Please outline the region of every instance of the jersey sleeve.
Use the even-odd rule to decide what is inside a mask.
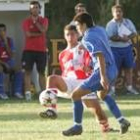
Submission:
[[[93,45],[93,43],[88,41],[86,41],[82,44],[87,47],[84,48],[88,48],[87,49],[90,54],[90,56],[94,56],[93,55],[98,53],[102,53],[102,50],[100,46],[101,46],[99,43],[98,48],[96,44]]]
[[[131,20],[129,19],[125,19],[129,22],[130,28],[130,29],[133,33],[137,33],[135,26]]]

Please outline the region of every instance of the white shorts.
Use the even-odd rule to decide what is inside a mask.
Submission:
[[[60,97],[69,99],[72,97],[70,97],[73,90],[81,84],[84,80],[80,79],[75,79],[68,77],[62,77],[65,82],[67,86],[67,91],[65,92],[58,91],[58,92],[57,96]],[[90,93],[92,94],[88,94],[82,97],[82,99],[96,99],[97,97],[95,93]]]

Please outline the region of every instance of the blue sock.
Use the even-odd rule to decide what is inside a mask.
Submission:
[[[81,125],[82,121],[83,111],[83,105],[81,100],[76,100],[78,101],[74,101],[73,104],[74,105],[73,108],[73,118],[75,123],[79,125]]]
[[[106,95],[106,96],[103,100],[106,104],[111,112],[115,117],[117,119],[122,118],[122,115],[120,110],[117,105],[115,101],[110,95]]]
[[[4,74],[2,73],[0,73],[0,94],[3,94],[4,92]]]

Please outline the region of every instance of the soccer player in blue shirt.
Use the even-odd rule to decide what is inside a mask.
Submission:
[[[72,94],[72,98],[74,107],[73,108],[74,126],[62,132],[64,136],[68,136],[79,135],[82,133],[82,122],[83,106],[81,101],[81,97],[92,92],[97,92],[98,96],[106,103],[109,109],[113,114],[120,124],[120,133],[123,134],[127,132],[130,125],[129,121],[126,120],[122,115],[116,103],[113,98],[109,95],[107,93],[109,92],[109,88],[116,78],[118,73],[116,67],[114,58],[110,48],[109,49],[108,39],[107,35],[105,31],[102,27],[96,26],[92,23],[94,23],[91,16],[87,13],[82,13],[75,16],[74,19],[78,32],[83,36],[82,41],[82,42],[85,47],[89,52],[91,56],[93,65],[94,71],[88,79],[84,81],[81,85],[74,90]]]

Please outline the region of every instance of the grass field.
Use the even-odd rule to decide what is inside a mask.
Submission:
[[[140,96],[121,96],[116,99],[123,113],[131,122],[131,126],[130,130],[127,134],[121,135],[118,133],[112,133],[104,134],[100,132],[100,129],[98,125],[95,120],[87,109],[85,109],[84,116],[83,124],[84,128],[84,132],[80,136],[68,137],[64,137],[61,133],[62,131],[66,129],[70,126],[72,125],[72,108],[71,101],[69,100],[60,99],[59,102],[59,110],[58,108],[59,115],[58,119],[54,120],[51,120],[43,119],[38,116],[39,112],[44,110],[46,108],[42,108],[39,104],[37,99],[33,101],[29,102],[27,102],[23,100],[19,101],[20,100],[13,99],[5,101],[0,100],[0,140],[66,140],[120,140],[140,140]],[[102,104],[103,107],[107,114],[109,118],[110,125],[114,127],[115,128],[119,128],[119,126],[117,122],[104,105]]]

